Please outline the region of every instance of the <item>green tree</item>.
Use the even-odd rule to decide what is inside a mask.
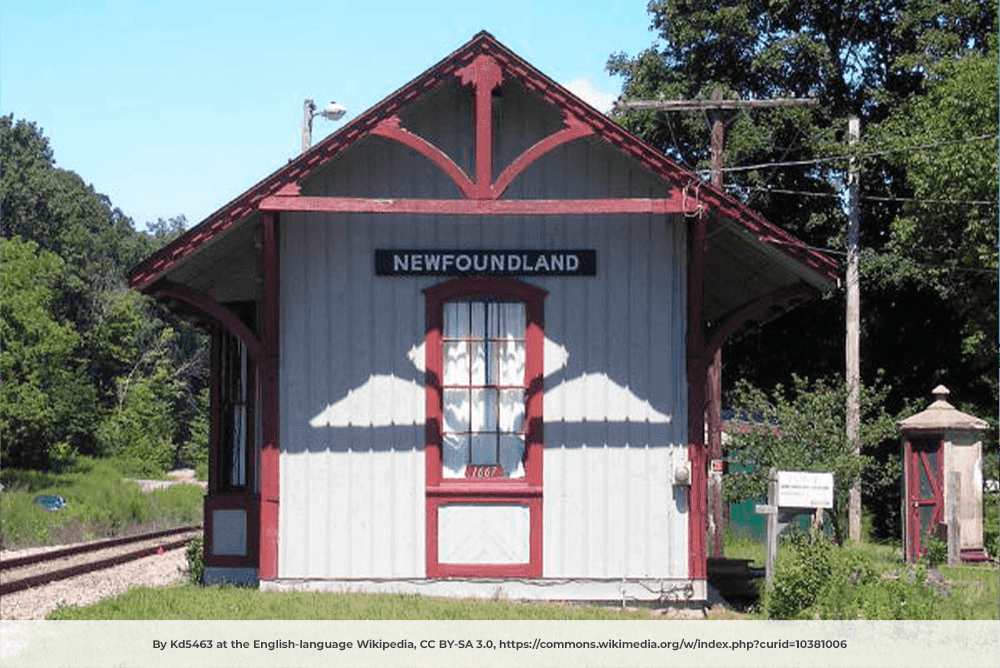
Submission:
[[[177,461],[182,464],[193,466],[199,478],[203,479],[207,477],[209,450],[209,422],[208,417],[210,405],[210,393],[208,387],[203,387],[198,396],[198,410],[194,412],[188,424],[188,439],[178,452]]]
[[[124,286],[124,270],[149,252],[150,244],[144,236],[136,233],[131,220],[111,204],[106,196],[98,194],[74,172],[57,168],[49,142],[35,124],[24,121],[14,122],[12,115],[0,117],[0,228],[4,237],[21,236],[60,256],[66,263],[67,300],[61,307],[80,329],[88,328],[97,296],[105,291]]]
[[[962,361],[969,371],[971,381],[997,394],[997,377],[993,365],[998,356],[996,295],[998,283],[998,217],[997,194],[1000,190],[997,131],[1000,126],[998,56],[995,36],[990,54],[971,52],[960,58],[943,60],[929,67],[924,94],[911,98],[877,128],[875,139],[899,169],[911,196],[890,224],[890,238],[883,255],[872,259],[869,274],[886,286],[911,281],[936,294],[950,308],[960,326]]]
[[[166,385],[170,384],[169,372],[161,366],[154,374],[137,378],[128,383],[122,382],[122,399],[120,405],[112,411],[98,429],[98,440],[104,453],[116,457],[122,462],[124,472],[134,476],[154,477],[161,475],[170,468],[176,458],[172,439],[176,426],[169,402],[162,397],[171,391]]]
[[[989,224],[949,221],[942,230],[952,241],[928,252],[941,219],[954,211],[936,204],[938,219],[919,215],[909,200],[972,199],[996,202],[996,144],[970,143],[962,151],[981,151],[980,159],[954,163],[949,171],[915,165],[919,152],[879,153],[883,149],[996,133],[996,85],[976,62],[996,67],[997,0],[665,0],[648,4],[652,27],[658,39],[650,48],[636,55],[612,54],[607,69],[623,78],[623,94],[630,99],[707,99],[718,88],[729,98],[756,99],[815,97],[818,107],[747,110],[728,117],[724,158],[726,187],[739,199],[812,245],[842,253],[847,218],[841,198],[847,169],[845,132],[850,115],[862,120],[861,220],[862,224],[862,375],[870,382],[882,368],[892,412],[943,381],[984,412],[994,412],[998,400],[994,369],[996,341],[981,345],[981,333],[995,333],[995,276],[965,271],[960,281],[932,279],[929,264],[974,267],[964,249],[996,247],[985,227],[995,234],[995,208],[977,209],[973,216]],[[726,346],[724,382],[728,394],[735,378],[748,378],[761,387],[774,387],[791,368],[811,378],[840,373],[843,368],[844,294],[838,290]],[[695,169],[708,169],[709,137],[703,112],[668,113],[631,110],[618,115],[621,123],[675,159]],[[927,114],[954,96],[937,89],[952,78],[956,102],[970,85],[976,87],[964,106],[937,115],[943,122],[938,130],[895,127],[914,114]],[[879,135],[881,125],[895,128],[892,141]],[[914,272],[889,269],[904,265]],[[957,241],[971,231],[971,241]],[[958,76],[967,67],[975,74]]]
[[[148,422],[144,412],[151,404],[166,408],[172,419],[156,426],[170,429],[161,435],[177,450],[191,439],[191,427],[200,408],[198,397],[208,378],[207,341],[195,328],[158,308],[152,300],[125,289],[125,269],[183,232],[186,222],[182,215],[150,224],[148,233],[136,232],[130,219],[73,172],[57,168],[50,142],[33,122],[15,121],[11,115],[0,117],[0,199],[0,228],[4,239],[27,239],[47,257],[59,259],[58,285],[44,305],[52,320],[74,332],[73,365],[49,374],[49,396],[63,393],[88,399],[68,421],[76,449],[88,454],[120,451],[116,434],[128,433],[128,426]],[[12,300],[33,300],[32,285],[12,282],[6,286]],[[15,421],[19,410],[30,413],[33,404],[24,396],[22,402],[8,404],[8,416]],[[36,434],[38,443],[59,436],[67,430],[60,426]],[[12,330],[11,349],[21,344]],[[86,393],[73,389],[82,384]]]
[[[793,471],[830,472],[834,473],[835,495],[832,515],[834,532],[840,543],[846,538],[848,497],[853,481],[863,475],[864,491],[870,498],[898,484],[899,458],[878,461],[866,453],[856,458],[845,431],[846,384],[841,380],[809,380],[793,375],[790,388],[779,385],[771,392],[760,390],[745,382],[739,384],[735,393],[736,421],[742,427],[736,430],[728,446],[728,460],[733,466],[726,482],[726,493],[732,503],[767,498],[769,468]],[[895,443],[898,438],[895,422],[883,409],[885,389],[867,388],[862,393],[862,416],[861,439],[863,452],[870,452],[888,439]]]
[[[103,454],[117,456],[134,475],[160,475],[177,461],[180,448],[187,436],[178,430],[186,417],[176,406],[185,400],[188,390],[184,371],[176,366],[174,357],[178,335],[175,329],[161,326],[155,329],[155,338],[140,353],[128,373],[116,377],[116,403],[98,430],[98,441]],[[135,303],[144,299],[136,296],[123,296],[123,301]]]
[[[46,468],[51,465],[56,444],[77,448],[84,444],[90,424],[94,394],[78,359],[80,338],[71,323],[61,322],[54,312],[60,293],[64,272],[64,263],[58,256],[38,247],[36,243],[15,238],[0,240],[0,307],[2,311],[0,322],[0,449],[5,467]]]

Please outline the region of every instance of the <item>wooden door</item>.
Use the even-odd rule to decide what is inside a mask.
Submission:
[[[944,519],[944,503],[942,479],[942,442],[936,438],[921,438],[908,441],[906,451],[907,499],[907,535],[909,560],[914,561],[924,556],[930,540],[936,528]]]

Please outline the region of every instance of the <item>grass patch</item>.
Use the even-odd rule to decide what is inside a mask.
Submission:
[[[937,568],[947,581],[948,595],[943,597],[941,604],[940,619],[953,620],[993,620],[1000,619],[1000,569],[994,564],[963,564],[955,566],[941,566]]]
[[[256,589],[235,587],[204,587],[185,585],[160,588],[137,587],[119,596],[85,607],[62,607],[50,613],[47,619],[60,620],[294,620],[298,619],[377,620],[416,620],[439,619],[472,620],[600,620],[653,619],[650,610],[626,610],[590,605],[577,605],[426,597],[417,595],[301,592],[264,592]]]
[[[127,481],[121,468],[115,460],[80,457],[62,472],[43,472],[5,469],[3,473],[4,490],[0,495],[0,543],[5,549],[76,541],[201,522],[204,489],[194,485],[176,485],[144,494],[137,483]],[[67,501],[67,506],[59,511],[48,511],[34,504],[34,498],[42,494],[62,495]]]
[[[736,528],[730,523],[724,527],[724,552],[727,559],[748,559],[753,567],[762,568],[766,566],[766,544],[748,532]]]

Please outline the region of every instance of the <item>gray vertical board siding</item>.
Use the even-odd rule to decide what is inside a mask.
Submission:
[[[547,339],[567,350],[566,364],[546,377],[546,390],[558,393],[546,403],[545,508],[545,576],[682,576],[686,568],[686,522],[671,501],[670,450],[684,447],[685,399],[672,376],[685,366],[680,297],[664,292],[678,282],[674,265],[684,260],[677,247],[677,224],[644,216],[592,220],[524,219],[501,225],[500,221],[446,218],[436,222],[365,216],[302,214],[283,217],[282,445],[282,576],[413,577],[423,575],[423,429],[421,424],[397,424],[399,415],[420,414],[419,395],[365,393],[365,384],[378,375],[423,385],[423,376],[408,356],[424,339],[423,290],[433,279],[373,277],[373,249],[398,242],[429,247],[559,247],[581,239],[599,253],[596,278],[548,278],[531,280],[549,291],[545,309]],[[312,427],[309,421],[349,395],[360,395],[349,425]]]
[[[686,219],[655,216],[458,217],[313,214],[281,214],[281,497],[279,576],[286,577],[422,577],[425,573],[423,373],[408,356],[423,343],[425,333],[423,288],[446,279],[375,277],[372,258],[375,248],[591,248],[597,251],[597,277],[521,278],[549,291],[545,304],[546,338],[569,353],[562,367],[547,357],[546,396],[543,572],[546,577],[684,577],[687,573],[686,492],[671,485],[671,461],[686,458]],[[598,140],[589,139],[556,149],[511,185],[506,198],[663,197],[670,190]],[[303,186],[304,193],[452,198],[457,193],[424,158],[375,137],[359,144]],[[552,122],[499,118],[498,126],[518,135],[507,142],[518,149],[544,136]],[[433,120],[434,104],[418,117],[443,139],[451,122],[472,134],[471,108],[445,112],[451,119]],[[351,424],[313,426],[309,423],[333,405],[352,406]],[[474,160],[466,138],[457,137],[444,149],[471,173]],[[517,155],[498,132],[501,164]],[[369,390],[379,378],[390,390],[380,395]]]
[[[423,427],[413,422],[394,424],[391,413],[396,402],[406,405],[405,414],[414,414],[413,392],[385,397],[371,390],[373,379],[403,377],[411,384],[420,375],[406,355],[422,338],[423,317],[413,305],[417,294],[413,282],[403,288],[387,280],[375,286],[370,248],[395,234],[391,221],[372,216],[295,215],[283,216],[282,284],[290,294],[283,294],[282,369],[282,496],[280,526],[281,575],[285,577],[418,577],[423,575]],[[353,409],[349,422],[318,426],[309,424],[332,404],[347,400]],[[407,302],[408,308],[396,308],[398,302]]]

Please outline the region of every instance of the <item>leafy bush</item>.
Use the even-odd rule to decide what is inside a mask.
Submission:
[[[833,574],[834,568],[833,545],[821,534],[812,535],[796,532],[789,535],[782,543],[783,558],[778,561],[772,584],[762,595],[762,608],[769,619],[797,619],[806,610],[815,605]]]
[[[935,537],[931,537],[927,540],[927,544],[925,556],[929,566],[939,565],[947,562],[948,554],[948,540]]]
[[[135,477],[155,477],[161,475],[170,468],[174,459],[172,438],[174,426],[169,403],[161,398],[157,385],[163,383],[165,372],[159,372],[151,378],[141,378],[134,381],[130,386],[122,388],[123,400],[119,406],[98,429],[98,439],[103,452],[116,456],[123,464],[126,473]]]
[[[189,437],[188,441],[178,449],[177,459],[179,463],[193,467],[198,478],[203,480],[207,478],[209,443],[209,429],[208,416],[210,408],[210,396],[208,388],[204,388],[197,397],[199,410],[195,414],[188,426]]]
[[[203,536],[199,536],[187,544],[186,551],[186,558],[188,566],[186,573],[187,578],[190,583],[194,585],[199,585],[203,583],[203,579],[205,567],[204,544],[204,540]]]
[[[927,582],[927,570],[922,566],[915,568],[900,563],[897,568],[888,570],[869,552],[856,548],[838,548],[822,535],[793,534],[783,545],[784,552],[778,562],[772,586],[765,590],[761,600],[762,611],[771,619],[866,619],[870,620],[907,619],[934,619],[938,617],[939,595]]]
[[[983,532],[984,546],[987,552],[994,558],[1000,557],[1000,493],[994,492],[984,493],[983,502]]]
[[[898,487],[898,456],[879,463],[865,453],[857,457],[845,431],[847,386],[842,379],[820,379],[812,381],[793,375],[791,388],[779,385],[769,394],[741,381],[733,398],[733,405],[746,421],[746,429],[736,433],[728,446],[731,468],[725,485],[729,503],[767,498],[769,468],[796,471],[833,472],[835,485],[834,507],[830,515],[838,542],[842,544],[847,537],[846,514],[850,489],[854,480],[865,474],[863,483],[869,490]],[[886,439],[898,439],[898,434],[894,419],[886,414],[882,408],[887,389],[876,386],[865,386],[861,393],[862,422],[860,427],[862,451],[868,453]],[[893,505],[889,511],[898,514],[898,506]]]

